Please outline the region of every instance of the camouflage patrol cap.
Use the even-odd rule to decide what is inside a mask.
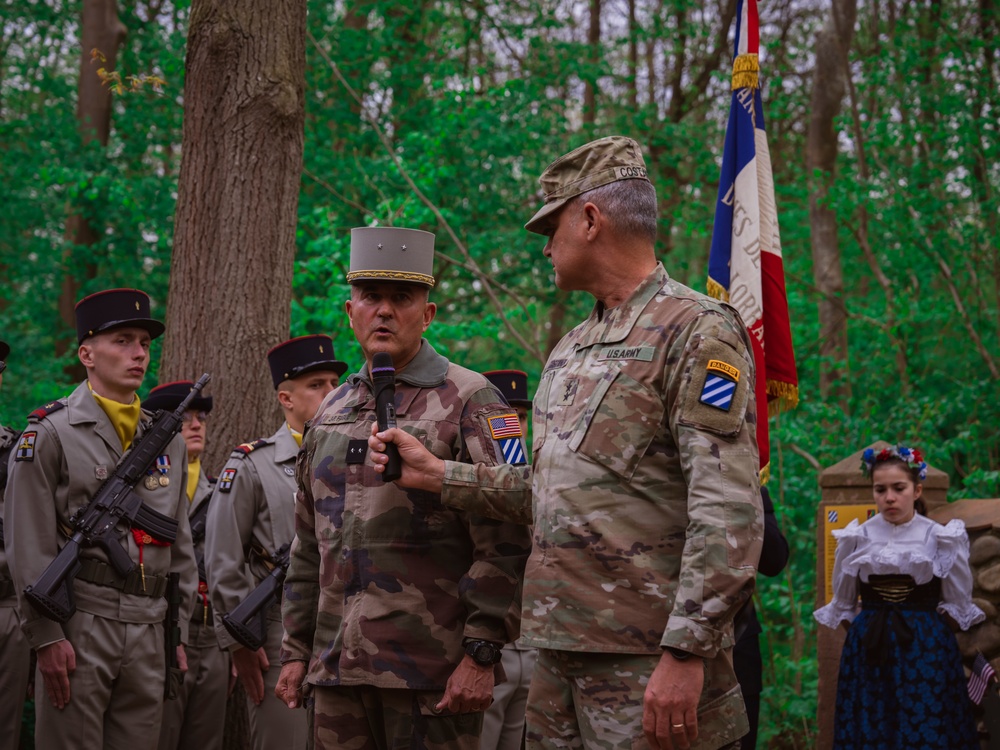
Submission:
[[[559,158],[548,166],[539,179],[544,196],[545,203],[525,226],[528,231],[544,234],[545,220],[555,214],[571,199],[583,193],[620,180],[635,179],[649,180],[639,144],[633,139],[622,136],[609,136],[588,143]]]
[[[393,227],[364,227],[351,229],[350,269],[346,279],[353,284],[363,281],[407,282],[429,287],[434,287],[433,266],[435,235],[427,231]]]

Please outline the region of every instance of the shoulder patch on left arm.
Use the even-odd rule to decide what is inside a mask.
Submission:
[[[753,371],[743,357],[730,346],[717,339],[707,337],[698,349],[696,360],[691,369],[679,417],[681,423],[724,436],[733,436],[737,434],[744,420],[749,393],[752,387]]]
[[[23,461],[33,461],[35,453],[35,444],[37,437],[37,431],[27,431],[22,434],[18,440],[14,450],[15,456],[14,460],[18,462]]]

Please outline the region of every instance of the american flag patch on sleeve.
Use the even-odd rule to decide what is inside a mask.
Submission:
[[[493,417],[488,420],[491,433],[493,439],[498,441],[502,439],[511,437],[518,438],[522,436],[520,422],[516,414],[512,413],[496,417]]]

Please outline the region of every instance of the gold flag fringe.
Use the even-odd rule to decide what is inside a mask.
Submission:
[[[767,484],[770,478],[770,463],[761,468],[759,474],[759,483],[762,487]]]
[[[734,61],[731,89],[735,91],[739,89],[746,88],[755,89],[759,87],[759,62],[757,54],[739,55]]]
[[[727,302],[729,301],[729,295],[727,290],[720,284],[713,279],[709,277],[706,284],[706,290],[708,295],[714,298]]]
[[[773,399],[769,398],[768,407],[768,415],[772,417],[794,408],[798,405],[799,397],[798,387],[790,383],[769,379],[766,382],[766,391],[769,397],[777,397]]]

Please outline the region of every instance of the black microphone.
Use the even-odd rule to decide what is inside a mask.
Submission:
[[[376,403],[376,413],[378,428],[380,432],[397,426],[395,416],[395,371],[390,353],[378,352],[373,357],[371,368],[371,374]],[[381,475],[382,481],[392,481],[401,477],[401,461],[398,448],[394,443],[386,443],[386,453],[388,460]]]

